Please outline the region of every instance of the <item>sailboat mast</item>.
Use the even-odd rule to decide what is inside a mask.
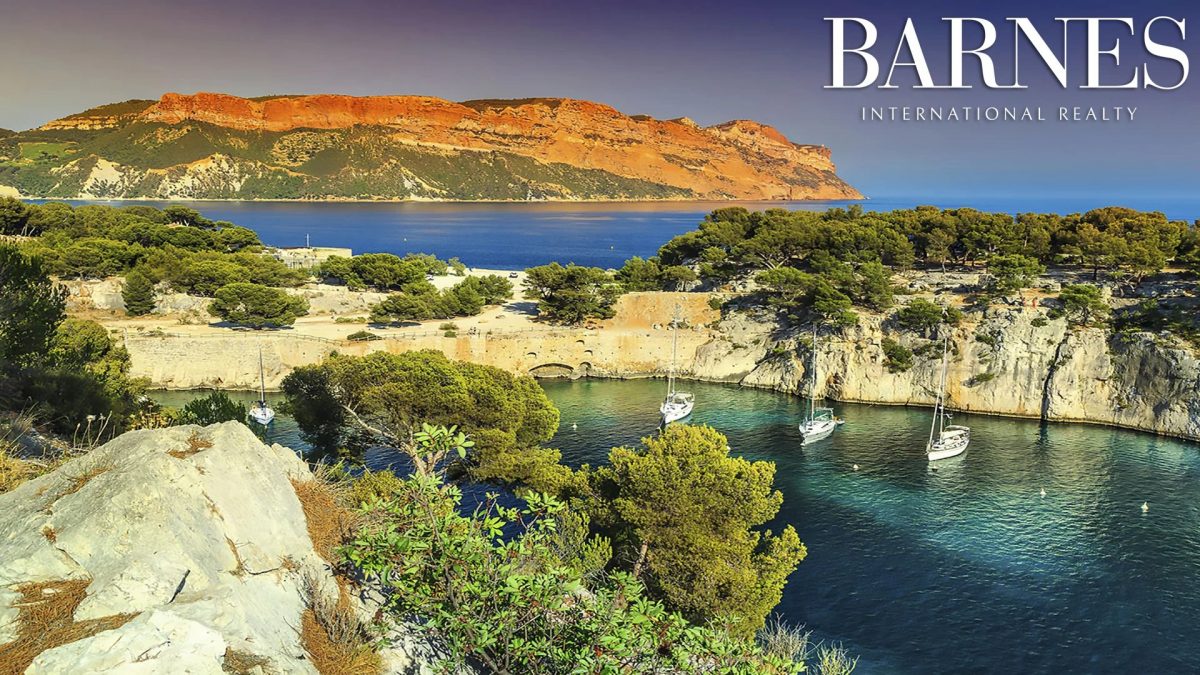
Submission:
[[[675,394],[674,375],[674,370],[677,357],[677,345],[678,331],[679,309],[677,305],[672,324],[672,353],[668,376],[668,396]]]
[[[945,422],[945,407],[946,385],[948,377],[948,347],[949,335],[944,338],[943,363],[942,374],[940,386],[941,393],[940,398],[941,413],[939,416],[939,430],[944,430]]]
[[[260,396],[260,402],[265,403],[265,372],[262,351],[260,347]]]
[[[942,419],[943,401],[945,387],[947,366],[948,342],[948,338],[944,338],[943,347],[943,355],[939,379],[938,392],[935,404],[935,408],[927,447],[931,447],[935,437],[935,433],[938,429]]]
[[[812,351],[810,367],[811,373],[810,402],[810,420],[815,419],[815,407],[817,380],[816,364],[817,360],[817,328],[814,322],[813,330]]]

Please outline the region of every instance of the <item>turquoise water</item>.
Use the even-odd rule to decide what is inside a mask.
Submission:
[[[734,453],[777,463],[776,484],[785,497],[778,521],[795,524],[810,553],[791,579],[778,610],[789,622],[806,624],[818,639],[841,643],[862,658],[858,673],[1184,673],[1200,669],[1200,456],[1197,445],[1107,428],[966,415],[954,419],[973,428],[973,443],[965,455],[930,468],[922,451],[928,431],[928,410],[835,404],[836,412],[849,420],[831,438],[802,449],[797,429],[806,401],[788,395],[712,384],[688,383],[698,401],[691,422],[710,424],[727,435]],[[655,429],[662,381],[545,381],[543,385],[562,413],[562,428],[553,442],[568,463],[601,463],[612,446],[634,443]],[[282,418],[271,430],[271,439],[297,446],[294,425]],[[394,457],[374,452],[367,462],[385,467]],[[171,394],[168,401],[178,403],[190,395]]]
[[[705,215],[718,207],[741,206],[750,209],[777,208],[819,210],[859,203],[868,210],[889,210],[927,204],[949,208],[967,206],[993,212],[1079,212],[1112,204],[1110,199],[1090,197],[1033,198],[1025,197],[956,198],[952,197],[889,197],[860,202],[743,202],[533,203],[387,203],[241,202],[221,201],[187,202],[137,202],[161,207],[174,203],[189,205],[213,220],[227,220],[256,230],[264,242],[277,246],[303,246],[308,235],[315,246],[351,247],[355,252],[430,253],[443,258],[457,256],[470,266],[489,268],[523,268],[553,261],[618,269],[629,257],[654,255],[662,244],[674,236],[694,229]],[[1169,217],[1190,220],[1200,218],[1200,199],[1192,196],[1177,198],[1148,198],[1118,201],[1118,205],[1145,210],[1163,210]],[[103,202],[121,205],[136,202]]]

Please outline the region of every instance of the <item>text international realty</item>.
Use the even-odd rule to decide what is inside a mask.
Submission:
[[[1056,108],[992,106],[862,106],[861,111],[861,121],[910,122],[1044,122],[1048,121],[1069,122],[1115,122],[1134,121],[1138,107],[1110,107],[1060,106]]]

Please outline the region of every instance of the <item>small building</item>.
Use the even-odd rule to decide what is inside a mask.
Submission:
[[[353,252],[351,248],[328,247],[318,247],[304,246],[302,247],[288,247],[267,249],[267,254],[282,262],[288,267],[294,269],[308,269],[313,268],[332,257],[340,257],[349,258],[353,256]]]

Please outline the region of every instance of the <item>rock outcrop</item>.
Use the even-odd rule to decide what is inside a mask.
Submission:
[[[947,406],[956,410],[1020,417],[1111,425],[1200,441],[1200,358],[1190,347],[1148,332],[1114,336],[1102,328],[1070,328],[1063,319],[1046,321],[1044,312],[1028,306],[990,309],[979,321],[967,322],[953,330],[947,382]],[[833,400],[900,405],[932,405],[936,397],[941,351],[936,341],[889,331],[882,317],[863,315],[857,325],[834,339],[819,352],[817,394]],[[732,378],[745,385],[808,394],[807,348],[797,346],[803,336],[782,336],[774,320],[755,322],[744,317],[723,323],[722,330],[761,336],[768,339],[742,356]],[[890,370],[881,345],[888,336],[917,351],[913,368],[898,373]],[[704,349],[709,361],[728,362],[711,354],[726,347],[730,340],[720,336]],[[736,377],[753,364],[753,369],[740,378]],[[752,339],[742,338],[744,344],[753,344]]]
[[[597,329],[544,327],[447,336],[438,331],[398,334],[372,342],[332,341],[285,333],[249,334],[224,331],[165,336],[125,332],[125,343],[132,357],[133,373],[166,388],[255,388],[258,381],[258,349],[263,349],[268,387],[275,387],[295,367],[320,361],[334,351],[347,354],[435,349],[450,357],[537,376],[630,378],[664,376],[671,362],[672,332],[664,325],[678,304],[683,310],[684,327],[679,331],[679,371],[684,377],[808,394],[806,333],[785,328],[770,311],[720,313],[708,306],[708,293],[631,293],[620,297],[616,316]],[[1049,320],[1040,308],[996,306],[953,330],[947,405],[962,411],[1111,425],[1200,440],[1200,359],[1190,347],[1148,332],[1115,337],[1102,328],[1072,328],[1062,319]],[[861,314],[859,323],[823,345],[819,358],[818,394],[834,400],[899,405],[933,405],[941,349],[934,339],[894,331],[880,315]],[[913,368],[898,373],[889,369],[882,345],[886,336],[916,351]]]
[[[166,94],[158,101],[133,101],[105,106],[54,121],[17,139],[23,142],[65,142],[54,157],[20,168],[4,180],[30,196],[43,197],[480,199],[516,200],[659,199],[858,199],[862,195],[838,177],[826,146],[794,144],[774,127],[743,119],[703,128],[687,118],[664,120],[624,114],[602,103],[560,98],[453,102],[428,96],[284,96],[249,99],[212,92],[189,95]]]
[[[0,497],[0,653],[21,652],[20,640],[33,640],[26,610],[38,603],[61,603],[76,628],[63,644],[52,644],[34,658],[25,673],[137,672],[142,673],[317,673],[301,641],[302,616],[316,596],[338,599],[339,589],[328,564],[314,548],[297,486],[314,480],[306,464],[289,448],[265,446],[242,424],[228,423],[205,428],[189,427],[130,432]],[[384,658],[390,672],[420,672],[422,664],[408,652],[392,650]]]

